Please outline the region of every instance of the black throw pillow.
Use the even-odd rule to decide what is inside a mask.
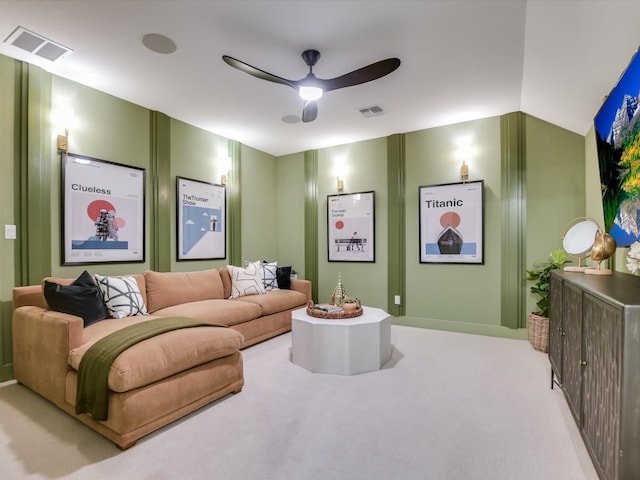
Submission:
[[[292,267],[290,266],[279,266],[276,273],[277,279],[278,289],[291,289],[291,283],[290,278]]]
[[[87,271],[84,271],[73,283],[67,286],[45,280],[43,289],[45,298],[51,310],[78,316],[82,318],[85,327],[106,318],[106,312],[102,298],[98,287],[93,278]]]

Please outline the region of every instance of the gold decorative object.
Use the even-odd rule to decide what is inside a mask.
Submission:
[[[600,269],[601,262],[612,256],[616,249],[617,245],[615,239],[607,233],[599,229],[595,239],[593,247],[591,251],[591,259],[597,263],[598,267],[585,270],[585,274],[602,275],[611,275],[612,271],[609,269]]]
[[[344,287],[341,280],[341,273],[339,273],[338,283],[334,289],[331,299],[331,305],[338,306],[342,306],[342,301],[347,295]]]

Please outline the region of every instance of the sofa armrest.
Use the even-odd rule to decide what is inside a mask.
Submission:
[[[56,312],[35,306],[23,306],[15,309],[13,313],[12,324],[13,358],[14,375],[17,381],[29,387],[46,398],[60,406],[64,404],[66,376],[69,369],[68,358],[70,350],[81,345],[83,334],[83,322],[82,318],[72,315]]]
[[[12,308],[15,309],[19,307],[28,305],[41,307],[44,308],[49,308],[43,293],[43,289],[41,285],[31,285],[27,286],[17,287],[13,289],[12,296],[13,301]]]
[[[311,281],[302,279],[296,279],[291,279],[291,289],[302,293],[306,296],[307,302],[311,300],[311,292],[312,288]]]

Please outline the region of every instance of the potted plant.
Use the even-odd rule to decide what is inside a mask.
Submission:
[[[342,300],[342,307],[344,312],[349,313],[354,312],[359,307],[360,303],[358,299],[354,297],[344,297]]]
[[[535,282],[530,288],[530,292],[539,296],[539,300],[536,304],[539,310],[535,312],[531,312],[529,316],[528,329],[529,341],[535,349],[544,352],[548,352],[549,340],[549,305],[550,283],[551,272],[556,269],[561,269],[565,264],[570,262],[567,252],[561,248],[553,250],[549,255],[551,261],[534,263],[531,269],[527,269],[527,280]]]

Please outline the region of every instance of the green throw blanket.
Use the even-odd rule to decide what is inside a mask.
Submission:
[[[132,325],[117,331],[99,340],[88,349],[81,359],[78,371],[76,406],[76,414],[89,413],[95,420],[106,420],[108,415],[108,378],[110,367],[117,357],[128,348],[146,339],[177,329],[203,326],[227,328],[226,326],[208,323],[185,317],[164,317]]]

